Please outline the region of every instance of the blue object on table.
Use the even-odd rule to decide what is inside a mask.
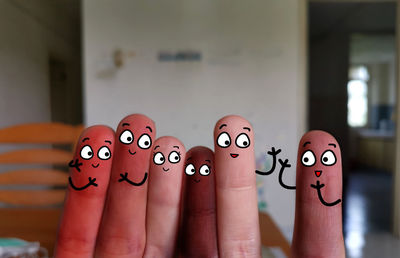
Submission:
[[[0,257],[4,258],[9,257],[47,257],[47,252],[43,250],[40,246],[39,242],[29,242],[16,238],[0,238]],[[41,251],[43,254],[42,256],[38,256]]]

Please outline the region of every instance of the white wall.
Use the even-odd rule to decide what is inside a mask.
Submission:
[[[68,62],[76,62],[79,58],[79,34],[73,33],[68,22],[72,20],[65,16],[49,1],[41,0],[34,4],[30,1],[16,0],[2,0],[0,4],[0,119],[0,128],[22,123],[37,122],[47,122],[51,120],[50,99],[50,90],[48,68],[50,54],[62,57]],[[78,78],[70,78],[75,80]]]
[[[1,98],[0,105],[0,127],[8,126],[19,123],[38,121],[46,121],[50,119],[50,108],[49,87],[47,75],[47,54],[43,38],[36,36],[42,32],[40,27],[31,23],[31,20],[19,11],[7,1],[0,1],[0,60],[0,94]]]
[[[167,1],[122,0],[118,1],[96,0],[85,0],[83,6],[84,78],[84,106],[87,125],[103,123],[115,128],[121,118],[130,113],[145,113],[157,123],[157,136],[174,135],[181,139],[187,148],[197,145],[213,146],[212,133],[215,122],[226,114],[239,114],[251,121],[255,130],[257,157],[263,161],[266,150],[273,146],[282,148],[282,158],[287,156],[293,166],[287,173],[285,180],[290,184],[295,182],[295,161],[298,141],[304,129],[305,106],[304,39],[305,14],[298,10],[305,10],[298,1],[287,0],[273,1],[250,0],[220,1],[173,0]],[[267,201],[267,210],[285,231],[293,229],[295,193],[280,188],[276,174],[270,177],[258,178],[264,186],[264,197]],[[176,50],[192,49],[201,51],[203,56],[201,62],[159,62],[157,58],[160,50]],[[131,58],[122,68],[114,70],[111,58],[113,51],[118,48],[135,53],[135,57]]]

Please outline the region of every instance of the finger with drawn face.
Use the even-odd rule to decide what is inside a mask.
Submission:
[[[180,257],[218,257],[216,218],[215,190],[214,165],[214,153],[209,148],[198,146],[191,149],[186,153],[186,157],[184,181],[183,202],[183,212],[181,228],[180,245]]]
[[[179,217],[182,177],[184,172],[185,150],[184,146],[178,139],[169,136],[165,136],[156,140],[152,149],[152,160],[150,163],[149,185],[147,211],[147,219],[146,223],[147,239],[144,257],[171,257],[174,253]]]
[[[96,239],[104,205],[108,185],[112,162],[113,150],[115,143],[113,130],[105,126],[93,126],[86,129],[82,134],[79,139],[73,161],[75,165],[70,168],[69,186],[68,187],[62,215],[60,221],[58,234],[56,244],[55,257],[93,257]],[[78,163],[79,171],[76,167]]]
[[[296,180],[296,200],[295,227],[293,236],[292,253],[292,257],[317,257],[336,258],[345,257],[343,236],[342,231],[342,206],[341,202],[342,194],[342,171],[340,147],[334,137],[323,131],[312,131],[305,134],[300,141],[298,152]]]
[[[111,177],[106,204],[96,247],[96,257],[141,257],[144,251],[146,238],[145,222],[147,197],[147,182],[151,152],[152,141],[154,141],[156,130],[154,122],[149,118],[140,114],[135,114],[125,117],[119,124],[116,132],[115,157],[112,167]]]
[[[215,166],[217,209],[218,241],[219,251],[220,257],[260,257],[261,253],[260,246],[260,238],[257,201],[256,179],[255,168],[253,129],[249,122],[239,116],[230,115],[220,119],[216,124],[214,131],[215,155]]]

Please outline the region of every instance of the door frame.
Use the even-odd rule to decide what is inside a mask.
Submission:
[[[400,161],[400,139],[400,76],[399,78],[400,70],[400,30],[399,32],[400,24],[400,0],[302,0],[300,5],[305,5],[299,7],[304,10],[308,10],[308,4],[312,2],[341,3],[349,3],[353,2],[366,3],[373,3],[392,2],[396,3],[396,23],[395,27],[396,45],[396,82],[397,86],[396,101],[396,121],[395,144],[395,161],[393,175],[393,190],[392,219],[392,232],[394,236],[400,238]],[[306,40],[308,35],[307,29],[300,30],[305,33]],[[302,14],[307,16],[307,12],[302,11]],[[308,61],[306,56],[304,66]],[[302,72],[307,72],[303,70]]]

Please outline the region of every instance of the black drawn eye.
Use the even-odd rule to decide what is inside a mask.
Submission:
[[[246,148],[250,146],[250,140],[247,134],[245,133],[241,133],[241,134],[237,136],[236,141],[236,145],[241,148]]]
[[[301,161],[303,165],[309,167],[314,165],[316,161],[316,159],[314,154],[311,150],[307,150],[309,151],[304,152],[301,158]]]
[[[185,169],[185,173],[190,176],[195,174],[195,168],[193,164],[188,164]]]
[[[124,144],[131,144],[133,142],[134,138],[134,137],[131,131],[129,130],[124,130],[121,134],[119,140],[120,138],[120,141]]]
[[[224,132],[220,134],[217,138],[217,142],[218,146],[223,147],[221,148],[226,148],[230,146],[231,142],[231,139],[228,133]]]
[[[208,166],[209,165],[202,165],[199,170],[199,173],[203,176],[208,176],[210,174],[211,170]]]
[[[154,155],[153,159],[154,163],[158,165],[160,165],[164,163],[165,162],[165,158],[163,154],[161,152],[158,152]]]
[[[107,146],[104,146],[100,148],[98,152],[98,157],[103,160],[107,160],[111,158],[111,152]]]
[[[81,150],[80,155],[83,159],[88,160],[92,158],[94,154],[93,155],[93,151],[92,149],[89,145],[85,145]]]
[[[171,163],[178,163],[180,160],[180,156],[178,152],[174,151],[173,151],[170,153],[168,158]]]
[[[137,143],[140,148],[142,149],[146,149],[150,148],[152,143],[151,138],[148,134],[143,134],[143,136],[142,134],[138,140],[138,143]]]
[[[336,157],[333,151],[329,150],[327,150],[322,154],[321,159],[322,164],[326,165],[327,166],[331,166],[335,164],[336,162]]]

